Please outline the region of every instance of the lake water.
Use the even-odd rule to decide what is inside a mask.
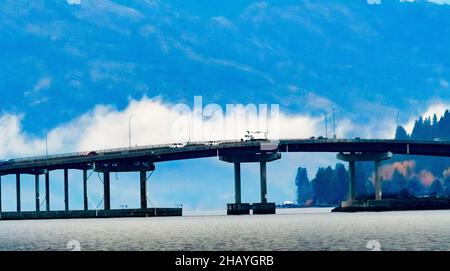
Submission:
[[[113,219],[40,220],[30,221],[0,221],[0,250],[67,250],[71,248],[85,250],[297,250],[366,250],[374,245],[382,250],[450,250],[450,210],[367,213],[330,213],[331,209],[317,208],[309,209],[291,209],[277,210],[278,215],[254,216],[227,216],[222,212],[188,212],[182,217],[133,218]]]

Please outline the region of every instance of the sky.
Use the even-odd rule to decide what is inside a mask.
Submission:
[[[204,108],[211,104],[224,110],[227,104],[279,105],[279,137],[305,137],[325,135],[325,115],[328,114],[330,136],[332,107],[336,108],[337,137],[393,138],[398,113],[400,123],[410,131],[417,116],[441,115],[449,107],[450,93],[450,2],[445,0],[421,1],[296,1],[292,0],[272,1],[245,0],[241,1],[73,0],[4,0],[0,7],[0,159],[44,155],[46,151],[45,137],[47,133],[49,154],[127,147],[129,143],[129,127],[132,132],[132,146],[140,146],[181,141],[173,127],[183,114],[172,109],[180,102],[193,109],[196,95],[202,97]],[[148,186],[150,205],[171,207],[181,203],[188,209],[220,209],[233,200],[233,166],[212,158],[157,164]],[[306,167],[311,178],[318,167],[336,164],[335,154],[325,154],[285,154],[281,160],[268,164],[268,196],[270,201],[280,203],[286,200],[295,201],[295,177],[297,166]],[[114,175],[112,186],[112,208],[139,207],[138,173]],[[259,200],[259,170],[256,164],[243,165],[243,200],[251,203]],[[51,172],[51,209],[63,209],[62,171]],[[81,172],[70,171],[70,207],[76,209],[82,209]],[[15,184],[13,176],[3,176],[2,181],[3,206],[7,210],[15,210]],[[34,210],[34,176],[23,176],[23,210]],[[89,195],[91,207],[95,209],[102,197],[101,179],[94,172],[89,179]],[[216,128],[220,120],[211,116],[206,120],[201,139],[217,138]]]

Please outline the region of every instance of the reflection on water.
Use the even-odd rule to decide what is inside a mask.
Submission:
[[[135,218],[113,219],[38,220],[34,221],[0,221],[0,250],[66,250],[70,249],[93,250],[366,250],[374,244],[379,244],[382,250],[450,250],[450,211],[419,211],[368,213],[330,213],[330,209],[310,208],[308,209],[291,209],[277,210],[278,215],[254,216],[226,216],[223,211],[213,212],[188,212],[182,217]]]

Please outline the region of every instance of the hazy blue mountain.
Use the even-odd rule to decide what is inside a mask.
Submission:
[[[446,57],[450,46],[450,7],[426,2],[404,3],[397,1],[383,1],[381,5],[368,5],[366,1],[299,1],[293,0],[271,1],[168,1],[82,0],[80,5],[69,5],[65,0],[4,0],[0,6],[0,90],[3,111],[25,112],[24,126],[31,132],[41,133],[41,127],[50,127],[74,117],[100,103],[113,104],[120,108],[126,105],[129,97],[139,98],[145,94],[152,96],[160,95],[169,102],[192,101],[192,95],[203,95],[207,102],[227,103],[231,102],[280,103],[286,111],[321,111],[323,98],[331,100],[359,121],[366,121],[376,110],[367,105],[375,103],[406,110],[434,97],[449,98],[448,83],[450,58]]]

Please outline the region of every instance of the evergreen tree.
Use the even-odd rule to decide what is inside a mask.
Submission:
[[[425,119],[422,129],[422,134],[423,134],[421,139],[429,140],[433,139],[433,130],[431,122],[431,117],[430,119],[429,117]]]
[[[450,176],[446,176],[443,180],[443,196],[450,198]]]
[[[367,169],[368,164],[363,162],[357,162],[355,166],[356,174],[355,172],[356,182],[356,195],[357,199],[370,199],[374,197],[374,191],[373,186],[368,176],[369,176],[370,169]],[[347,189],[348,191],[348,186]]]
[[[399,171],[395,170],[392,179],[392,191],[387,192],[395,196],[397,198],[405,197],[408,193],[407,190],[407,183],[406,179]]]
[[[409,139],[410,138],[403,126],[398,126],[396,130],[395,138],[401,140]]]
[[[299,167],[297,173],[295,183],[297,187],[297,203],[301,205],[304,205],[307,200],[311,199],[312,195],[312,188],[308,178],[307,171],[305,168]]]
[[[423,185],[417,177],[413,177],[413,178],[409,180],[407,184],[407,188],[408,194],[416,197],[423,196],[424,192],[424,188]]]
[[[332,184],[332,189],[336,192],[334,196],[331,200],[331,203],[335,203],[337,204],[341,202],[342,200],[346,200],[348,195],[348,188],[349,176],[348,172],[343,164],[338,163],[336,166],[334,173]]]
[[[330,166],[326,168],[319,168],[317,172],[316,176],[313,181],[313,198],[315,203],[320,204],[329,204],[333,203],[335,196],[336,191],[333,191],[332,185],[334,174],[333,170]]]
[[[437,138],[439,137],[438,128],[438,122],[436,114],[433,115],[432,126],[432,136],[433,138]]]
[[[446,110],[440,122],[440,138],[450,140],[450,112],[447,110]]]
[[[413,130],[411,134],[411,138],[414,139],[423,139],[423,118],[420,116],[418,120],[415,121],[415,126],[414,124]]]
[[[433,197],[440,196],[443,194],[443,187],[439,179],[435,179],[431,185],[430,184],[429,191],[429,195]]]

